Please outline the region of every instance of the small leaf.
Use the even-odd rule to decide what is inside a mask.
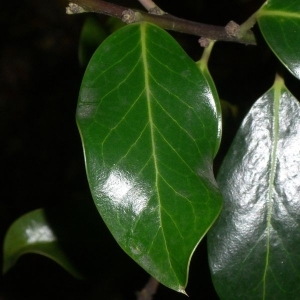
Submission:
[[[260,29],[266,41],[272,50],[279,59],[292,74],[300,80],[300,59],[299,61],[300,52],[299,48],[300,42],[300,2],[293,0],[270,0],[257,12],[257,18]]]
[[[212,161],[219,141],[218,130],[218,116],[211,88],[202,73],[172,37],[159,27],[146,23],[140,23],[127,26],[117,31],[101,44],[88,66],[82,82],[77,111],[77,120],[83,142],[88,178],[94,201],[102,217],[115,238],[126,253],[130,256],[148,272],[166,286],[183,293],[187,282],[188,272],[191,256],[197,245],[215,220],[221,209],[221,196],[216,185],[212,170]]]
[[[15,265],[20,256],[29,253],[36,253],[47,257],[55,261],[74,276],[78,278],[82,277],[72,264],[60,247],[56,237],[52,229],[48,223],[43,209],[38,209],[22,216],[13,223],[7,232],[4,241],[4,246],[3,273],[5,273]]]
[[[106,25],[110,33],[112,33],[125,26],[126,26],[126,23],[125,23],[120,19],[113,17],[109,17],[107,20]]]
[[[222,165],[217,179],[224,198],[224,206],[219,218],[208,234],[209,260],[213,281],[220,298],[225,300],[250,299],[263,299],[282,300],[299,299],[300,291],[300,259],[299,255],[300,231],[300,107],[298,102],[286,88],[282,80],[277,78],[273,87],[256,102],[244,120],[230,149]]]
[[[108,35],[106,31],[103,26],[101,26],[99,22],[95,17],[91,16],[89,16],[85,21],[85,22],[82,28],[79,45],[78,54],[79,61],[82,66],[86,66],[88,63],[92,55],[97,48],[100,44],[107,36]]]
[[[197,65],[200,69],[211,89],[211,91],[215,100],[217,118],[218,120],[218,130],[217,139],[218,143],[216,144],[215,155],[217,154],[220,146],[222,134],[222,115],[221,102],[218,95],[215,85],[209,70],[208,65],[209,58],[211,54],[215,41],[210,41],[208,46],[204,48],[202,56],[200,60],[196,63]]]

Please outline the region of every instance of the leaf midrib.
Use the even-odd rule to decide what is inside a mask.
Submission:
[[[290,12],[286,11],[274,10],[262,9],[262,10],[258,12],[257,17],[272,16],[280,16],[288,18],[295,18],[300,19],[300,13]]]
[[[274,178],[275,179],[277,151],[279,134],[279,110],[281,90],[281,86],[279,83],[275,83],[274,92],[273,115],[273,126],[272,130],[273,134],[272,136],[273,144],[272,142],[271,161],[271,167],[269,181],[268,199],[267,216],[267,243],[266,260],[263,278],[263,299],[266,299],[266,288],[267,290],[266,283],[267,273],[269,264],[270,254],[270,240],[271,230],[272,224],[271,224],[273,204]]]
[[[168,254],[168,258],[170,266],[172,269],[178,281],[176,273],[172,265],[168,248],[162,224],[161,207],[161,202],[160,195],[158,190],[159,180],[159,172],[158,161],[155,149],[156,149],[155,140],[155,133],[154,135],[155,128],[153,120],[152,108],[151,103],[151,94],[149,80],[150,75],[149,74],[149,70],[147,57],[146,36],[146,24],[142,24],[144,25],[140,27],[141,29],[141,53],[142,61],[144,69],[145,91],[146,95],[149,122],[151,142],[152,152],[154,164],[155,172],[155,184],[157,191],[157,196],[159,208],[160,215],[159,217],[160,221],[160,225],[164,241],[166,250]]]

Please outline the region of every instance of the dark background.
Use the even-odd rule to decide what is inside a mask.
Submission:
[[[29,254],[22,257],[14,268],[0,279],[0,300],[43,299],[135,299],[135,292],[143,288],[149,277],[145,272],[128,258],[119,248],[99,218],[90,195],[85,174],[81,144],[75,121],[76,102],[84,68],[79,66],[77,53],[81,28],[87,15],[76,15],[70,16],[65,14],[66,1],[57,0],[47,1],[28,0],[17,3],[7,1],[1,5],[0,20],[2,31],[0,51],[0,88],[1,178],[0,231],[1,243],[10,224],[23,214],[37,208],[45,207],[50,221],[54,227],[63,227],[67,242],[63,245],[78,265],[90,276],[88,280],[82,281],[75,279],[52,261],[39,255]],[[234,118],[226,115],[222,148],[216,162],[217,169],[234,135],[240,121],[253,102],[271,86],[278,63],[257,33],[260,43],[257,47],[225,43],[216,43],[210,62],[211,71],[221,98],[229,102],[237,108],[238,113]],[[165,11],[191,20],[224,26],[231,19],[241,23],[259,7],[263,1],[220,0],[210,1],[187,0],[182,2],[156,1]],[[206,256],[205,239],[198,248],[192,260],[189,285],[187,291],[191,299],[218,299],[211,283]],[[173,34],[194,59],[199,59],[202,51],[197,44],[197,38],[179,34]],[[161,286],[154,299],[188,299]],[[300,94],[297,82],[290,75],[285,73],[289,85],[296,96]],[[136,1],[119,1],[123,6],[140,7]],[[100,15],[99,22],[105,23],[107,18]]]

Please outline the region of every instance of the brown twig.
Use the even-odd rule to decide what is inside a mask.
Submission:
[[[150,14],[162,15],[166,13],[158,7],[152,0],[138,0]]]
[[[119,18],[125,21],[129,19],[123,16],[129,11],[134,13],[134,18],[129,18],[131,22],[147,21],[155,24],[165,29],[207,38],[212,40],[234,42],[250,45],[256,45],[255,36],[251,30],[245,32],[243,36],[233,36],[227,33],[224,27],[205,24],[182,19],[168,14],[159,15],[149,14],[149,13],[136,10],[130,10],[126,7],[124,7],[108,2],[100,0],[72,0],[72,1],[67,9],[67,13],[92,12],[103,14]],[[76,9],[72,9],[71,5],[75,5]]]

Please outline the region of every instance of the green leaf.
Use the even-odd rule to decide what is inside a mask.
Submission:
[[[299,253],[300,235],[300,107],[298,102],[286,88],[282,80],[278,78],[273,87],[256,102],[244,120],[230,149],[221,167],[217,179],[224,198],[224,206],[219,218],[208,234],[209,260],[213,281],[220,298],[225,300],[250,299],[264,299],[281,300],[300,299],[300,258]]]
[[[109,30],[110,33],[112,33],[125,26],[126,26],[126,23],[125,23],[120,19],[113,17],[109,17],[107,20],[106,25]]]
[[[48,223],[43,209],[38,209],[22,216],[13,223],[8,230],[4,239],[3,262],[3,273],[5,273],[13,267],[19,258],[21,256],[28,253],[36,253],[47,257],[55,261],[74,276],[78,278],[82,277],[62,250],[56,237],[51,227]]]
[[[91,16],[89,16],[85,21],[81,32],[78,53],[78,57],[79,61],[82,66],[86,66],[88,63],[92,55],[97,48],[100,44],[107,36],[108,35],[105,29],[104,28],[95,17]]]
[[[300,59],[299,61],[300,53],[299,49],[300,41],[300,2],[293,0],[270,0],[257,12],[257,18],[260,29],[266,41],[274,53],[289,71],[300,80]]]
[[[200,60],[196,63],[202,72],[202,73],[210,87],[214,100],[215,98],[216,111],[218,122],[218,130],[217,139],[218,143],[216,144],[215,155],[217,154],[220,146],[222,134],[222,114],[221,103],[215,85],[208,68],[208,63],[215,41],[210,41],[208,47],[204,48],[202,56]]]
[[[211,89],[205,78],[195,64],[170,35],[158,27],[147,23],[139,23],[127,26],[117,31],[102,43],[90,61],[82,82],[77,111],[77,120],[84,148],[88,180],[95,204],[108,227],[123,250],[148,272],[166,286],[184,293],[191,256],[197,245],[215,220],[221,209],[221,197],[213,175],[212,162],[218,142],[218,118],[215,104]]]

